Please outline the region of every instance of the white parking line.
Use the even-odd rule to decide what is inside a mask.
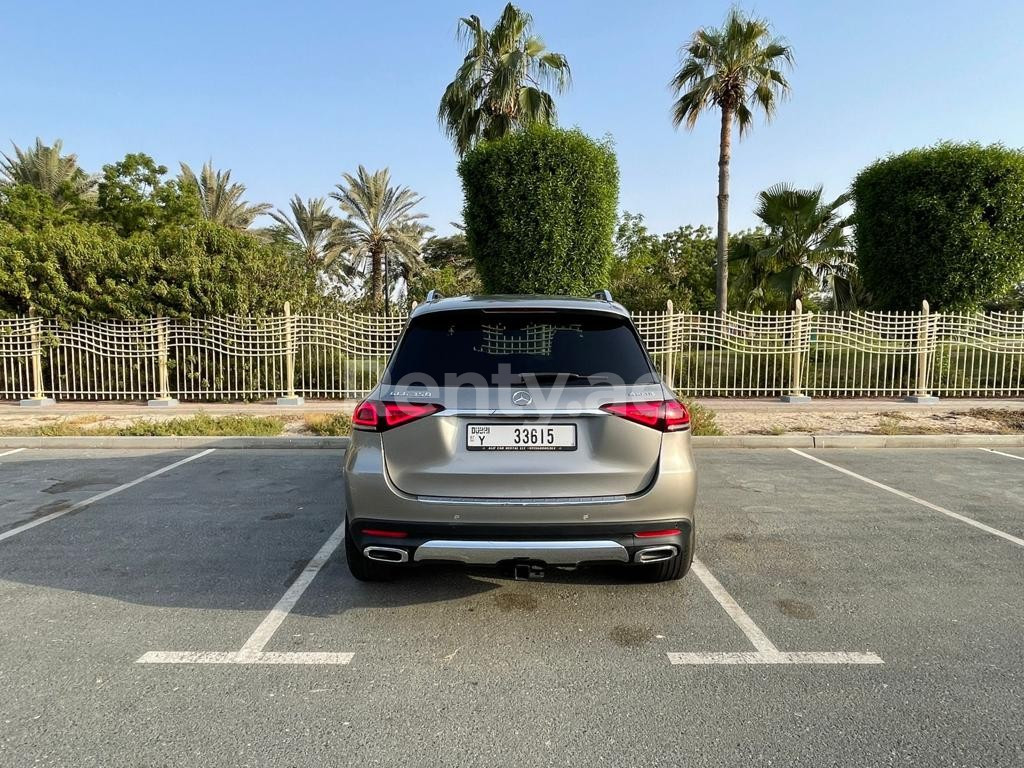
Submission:
[[[796,454],[900,497],[968,524],[986,532],[998,536],[1019,546],[1024,547],[1024,540],[975,520],[909,494],[853,472],[849,470],[794,448],[787,449]]]
[[[1024,461],[1024,457],[1000,451],[993,449],[983,447],[978,450],[980,450],[1010,458]]]
[[[295,580],[266,617],[238,651],[230,652],[148,652],[138,659],[136,663],[153,664],[347,664],[353,659],[354,653],[304,652],[267,652],[263,650],[316,576],[327,563],[344,538],[344,524],[341,524],[332,534]]]
[[[746,636],[753,646],[760,652],[771,654],[779,653],[777,648],[737,603],[721,584],[700,561],[694,558],[691,569],[711,593],[716,600]]]
[[[77,511],[108,497],[121,492],[201,457],[207,455],[215,450],[211,448],[158,469],[134,480],[75,503],[65,509],[52,513],[11,529],[0,534],[0,541],[11,538],[25,531],[60,517]]]
[[[699,560],[694,558],[691,569],[757,650],[753,652],[702,652],[667,653],[670,663],[676,665],[734,665],[757,664],[884,664],[883,660],[874,653],[840,652],[781,652],[731,596],[723,586]]]
[[[334,665],[351,663],[354,653],[308,652],[263,652],[246,654],[240,651],[232,652],[148,652],[135,663],[152,664],[285,664],[316,665],[330,664]]]
[[[0,452],[0,457],[9,456],[23,451],[26,449],[23,447],[21,448],[17,448],[3,452]]]

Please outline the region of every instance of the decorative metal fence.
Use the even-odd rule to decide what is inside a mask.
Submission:
[[[0,319],[0,400],[49,396],[69,400],[131,400],[166,397],[188,400],[258,400],[296,394],[311,398],[358,398],[371,390],[406,321],[406,315],[295,316],[287,312],[274,318],[157,319],[66,322],[37,318]],[[931,394],[943,397],[1024,397],[1024,313],[973,314],[907,313],[836,313],[726,314],[675,313],[669,307],[666,312],[636,313],[633,318],[655,362],[681,395],[709,397],[776,397],[792,393],[823,397],[895,397]]]

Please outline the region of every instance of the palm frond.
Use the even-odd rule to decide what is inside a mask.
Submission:
[[[349,274],[370,276],[370,296],[375,307],[383,305],[386,288],[383,283],[385,271],[391,263],[404,264],[402,275],[417,267],[413,262],[419,255],[423,239],[432,229],[421,221],[427,216],[414,210],[423,198],[407,187],[392,185],[389,170],[385,168],[372,173],[360,164],[355,175],[346,173],[331,195],[343,217],[333,221],[328,238],[329,247],[342,257],[336,260],[346,262]]]
[[[242,199],[246,191],[245,184],[231,182],[231,170],[220,171],[215,170],[211,160],[203,164],[200,174],[196,174],[187,163],[180,163],[179,181],[184,186],[193,188],[197,194],[200,202],[200,209],[205,219],[233,229],[247,229],[255,218],[271,211],[272,205],[265,203],[252,204]]]
[[[0,163],[0,184],[23,184],[31,186],[50,197],[62,208],[76,198],[90,199],[95,196],[98,178],[87,173],[79,167],[76,154],[62,154],[63,142],[57,138],[52,145],[47,145],[37,137],[33,146],[23,149],[12,142],[14,157],[1,153],[3,159]]]
[[[458,38],[466,47],[465,56],[453,79],[445,88],[438,107],[438,121],[461,157],[480,140],[497,138],[535,123],[554,125],[557,120],[554,99],[550,92],[561,93],[571,84],[571,70],[564,54],[549,51],[541,38],[532,33],[533,19],[528,13],[508,2],[493,27],[487,29],[476,15],[459,19]]]

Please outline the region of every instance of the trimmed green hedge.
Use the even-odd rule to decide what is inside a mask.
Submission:
[[[945,143],[930,148],[916,149],[881,160],[860,172],[853,184],[859,270],[876,308],[916,310],[926,298],[934,309],[975,309],[984,302],[1002,297],[1024,279],[1024,153],[999,146]]]
[[[525,131],[479,144],[464,157],[459,166],[465,194],[464,219],[469,250],[476,263],[486,293],[527,293],[584,295],[607,286],[618,193],[618,168],[611,147],[597,143],[580,132],[537,126]]]

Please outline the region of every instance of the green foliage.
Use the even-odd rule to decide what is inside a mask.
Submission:
[[[0,162],[0,185],[7,186],[24,185],[32,187],[47,196],[59,207],[73,206],[93,196],[97,180],[80,169],[75,154],[62,155],[63,143],[58,139],[48,147],[37,137],[34,146],[23,150],[14,144],[14,157],[3,153]]]
[[[269,212],[273,206],[266,203],[251,204],[242,198],[246,191],[245,184],[231,182],[231,170],[217,171],[212,165],[212,161],[207,161],[197,175],[186,163],[180,163],[179,185],[194,192],[199,202],[199,209],[203,218],[225,227],[242,230],[247,229],[256,217]]]
[[[30,185],[0,187],[0,315],[24,315],[33,307],[43,315],[68,319],[241,314],[278,314],[286,299],[297,309],[316,307],[324,301],[316,285],[316,270],[306,263],[298,248],[286,241],[269,241],[207,221],[200,216],[194,195],[174,181],[164,181],[164,168],[145,155],[128,155],[123,162],[105,166],[96,206],[63,205]]]
[[[280,235],[293,243],[299,248],[310,265],[326,268],[331,266],[338,254],[337,244],[332,241],[331,234],[336,221],[329,209],[326,197],[312,198],[305,201],[296,194],[290,202],[290,215],[279,209],[270,214],[276,223],[273,229],[274,234]]]
[[[423,267],[416,274],[411,276],[407,288],[407,300],[412,301],[423,301],[428,291],[434,289],[446,296],[481,294],[483,290],[475,265],[470,255],[465,235],[461,232],[454,235],[442,237],[431,237],[424,244],[421,255]]]
[[[198,413],[192,416],[171,418],[163,420],[143,420],[137,421],[128,426],[116,429],[115,434],[122,436],[273,436],[281,434],[284,424],[283,420],[277,417],[265,417],[242,415],[210,416],[204,413]]]
[[[0,429],[0,434],[26,436],[257,436],[277,436],[283,431],[284,421],[277,417],[262,417],[238,414],[214,417],[201,412],[191,416],[162,419],[139,419],[120,426],[92,417],[76,417],[60,419],[36,426]]]
[[[344,183],[336,186],[336,191],[331,193],[344,217],[335,222],[331,243],[346,257],[344,265],[347,279],[364,277],[369,272],[369,305],[377,311],[386,308],[392,285],[385,285],[388,275],[396,272],[407,279],[419,269],[418,256],[423,237],[431,230],[421,222],[427,215],[413,210],[423,199],[408,187],[392,186],[389,169],[385,168],[371,173],[361,164],[356,175],[343,174]]]
[[[716,264],[717,269],[716,290],[718,312],[726,312],[728,300],[728,171],[731,160],[732,125],[738,122],[740,138],[751,129],[755,110],[762,111],[767,121],[771,119],[779,101],[789,93],[789,84],[783,70],[793,66],[792,49],[781,38],[773,37],[770,25],[763,19],[749,17],[739,8],[733,7],[721,28],[699,28],[683,49],[680,67],[669,84],[678,97],[673,106],[673,124],[693,129],[704,111],[720,110],[721,116]]]
[[[763,19],[748,17],[742,10],[733,7],[721,28],[699,28],[684,48],[680,67],[669,85],[679,96],[673,107],[673,121],[676,126],[694,127],[701,113],[710,109],[721,109],[734,114],[742,136],[752,127],[754,109],[759,108],[769,120],[773,115],[779,100],[787,94],[790,86],[782,70],[793,66],[793,51],[782,38],[772,36],[771,26]]]
[[[102,180],[98,184],[97,215],[99,220],[111,226],[120,236],[127,237],[140,232],[151,232],[164,225],[185,223],[200,218],[199,201],[194,189],[181,185],[178,181],[164,179],[168,169],[144,154],[127,154],[123,161],[103,166]]]
[[[930,148],[916,149],[880,160],[859,173],[853,184],[858,260],[862,281],[880,309],[915,310],[925,298],[937,310],[973,309],[1007,294],[1024,280],[1024,153],[999,146],[944,143]]]
[[[676,311],[712,311],[715,305],[714,263],[715,255],[715,240],[709,228],[685,226],[660,237],[648,231],[641,215],[625,212],[617,225],[615,235],[615,257],[612,262],[608,285],[615,299],[633,311],[662,311],[670,299]]]
[[[618,170],[614,153],[608,144],[598,144],[580,132],[537,126],[497,140],[483,142],[470,151],[458,165],[466,199],[464,214],[468,247],[475,261],[485,290],[490,293],[535,293],[584,295],[607,286],[618,192]]]
[[[438,118],[461,157],[480,140],[495,139],[533,124],[556,125],[556,110],[554,99],[545,87],[561,92],[568,87],[571,77],[569,65],[564,55],[547,50],[542,40],[532,33],[532,16],[509,2],[492,29],[486,29],[478,16],[472,15],[459,20],[459,36],[466,43],[467,53],[453,80],[446,88],[439,105]]]
[[[688,400],[685,402],[691,418],[691,431],[694,436],[719,436],[725,434],[717,423],[716,414],[713,410],[694,401]]]
[[[808,190],[795,189],[786,184],[778,184],[760,193],[756,213],[764,228],[763,233],[733,244],[729,259],[739,266],[739,287],[746,295],[743,309],[758,311],[773,309],[773,296],[781,296],[785,304],[779,309],[792,310],[797,300],[803,300],[816,291],[827,289],[850,300],[853,294],[848,290],[836,291],[837,284],[848,280],[851,273],[852,244],[849,234],[849,219],[839,212],[851,199],[847,192],[830,202],[822,202],[822,187]],[[854,308],[841,305],[840,309]]]
[[[305,417],[304,422],[306,429],[313,434],[327,437],[351,435],[351,419],[347,414],[339,413],[330,414],[324,413],[322,414],[312,414]]]

